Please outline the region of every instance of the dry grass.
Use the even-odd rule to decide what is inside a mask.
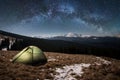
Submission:
[[[96,56],[88,55],[69,54],[58,53],[50,52],[45,52],[45,56],[46,55],[48,59],[55,59],[54,61],[50,61],[45,64],[46,65],[33,66],[27,65],[16,63],[11,63],[10,60],[14,55],[18,53],[18,51],[0,51],[0,80],[35,80],[40,79],[38,80],[48,79],[53,80],[53,76],[50,74],[56,74],[57,73],[53,70],[57,67],[61,67],[65,65],[77,64],[84,63],[89,63],[94,64],[92,63],[96,62]],[[112,62],[112,64],[107,65],[103,64],[99,66],[95,65],[92,65],[88,68],[84,69],[85,73],[82,77],[76,76],[77,79],[86,80],[116,80],[120,80],[120,61],[118,60],[113,59],[109,58],[104,58]]]

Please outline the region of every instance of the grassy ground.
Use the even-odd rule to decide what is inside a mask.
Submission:
[[[34,66],[27,65],[16,63],[11,63],[10,60],[12,57],[18,53],[18,51],[0,51],[0,80],[42,80],[46,79],[53,80],[54,78],[55,73],[56,75],[55,68],[61,68],[62,66],[69,65],[85,63],[89,63],[92,65],[88,68],[85,68],[83,69],[84,73],[82,76],[76,76],[76,79],[81,80],[120,80],[120,60],[117,60],[109,58],[103,58],[111,62],[111,64],[103,64],[100,60],[95,57],[97,56],[89,55],[71,54],[56,53],[52,52],[45,52],[46,57],[48,58],[48,62],[44,65]],[[101,63],[101,65],[94,64],[97,62],[97,63]],[[52,74],[54,75],[51,75]]]

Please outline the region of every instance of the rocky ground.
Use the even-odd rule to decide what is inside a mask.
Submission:
[[[48,58],[48,62],[44,65],[30,66],[32,65],[26,65],[18,63],[11,63],[10,60],[15,55],[20,51],[0,51],[0,80],[120,80],[120,60],[112,59],[113,58],[100,57],[91,55],[75,54],[56,53],[54,52],[44,52],[47,58]]]

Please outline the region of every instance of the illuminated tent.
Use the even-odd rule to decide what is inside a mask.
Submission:
[[[29,46],[25,48],[15,56],[13,57],[12,62],[15,63],[13,62],[20,63],[33,65],[40,64],[45,64],[47,61],[47,59],[43,52],[41,51],[42,50],[35,46]]]

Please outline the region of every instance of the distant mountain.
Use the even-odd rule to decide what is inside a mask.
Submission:
[[[85,35],[74,33],[70,33],[72,32],[65,34],[64,37],[91,37],[91,35]]]
[[[109,47],[113,47],[120,48],[120,38],[116,37],[108,37],[110,36],[103,37],[99,37],[95,36],[85,35],[73,33],[70,33],[66,34],[62,36],[57,36],[49,38],[47,39],[52,40],[59,40],[68,41],[76,43],[84,44],[85,45],[90,45],[95,46],[106,47],[104,46]]]
[[[8,47],[9,47],[11,43],[11,47],[10,50],[21,50],[26,47],[32,45],[37,46],[43,50],[43,51],[52,52],[57,52],[77,54],[90,54],[94,55],[107,56],[116,58],[120,59],[119,52],[120,54],[120,38],[114,37],[97,37],[93,36],[85,37],[81,37],[82,35],[77,34],[69,33],[63,36],[59,36],[53,37],[46,39],[37,38],[33,37],[22,36],[22,35],[12,33],[3,31],[0,30],[0,49],[1,49],[7,46]],[[13,41],[12,42],[12,43],[9,42]]]
[[[67,33],[69,34],[65,34],[64,37],[81,37],[81,34],[71,33]]]
[[[81,44],[81,41],[86,41],[86,39],[88,43],[88,40],[94,40],[98,39],[98,37],[89,35],[85,35],[74,33],[68,33],[62,36],[58,36],[50,37],[47,39],[54,40],[62,40],[67,41],[78,42],[76,43],[80,42]]]
[[[74,33],[71,32],[63,35],[55,35],[49,36],[51,35],[47,36],[31,36],[37,38],[42,38],[47,39],[57,37],[75,37],[73,38],[82,37],[84,38],[91,37],[91,35],[86,35]]]

